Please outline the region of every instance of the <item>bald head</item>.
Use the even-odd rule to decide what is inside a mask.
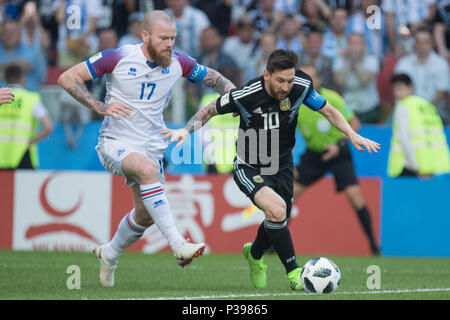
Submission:
[[[149,33],[151,35],[154,29],[154,26],[158,24],[171,25],[175,25],[175,22],[172,16],[161,10],[152,10],[154,11],[149,11],[145,16],[143,22],[143,29]]]

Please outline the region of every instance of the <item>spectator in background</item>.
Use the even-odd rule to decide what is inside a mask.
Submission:
[[[274,9],[274,4],[275,0],[260,0],[254,8],[249,8],[245,14],[253,20],[256,31],[260,34],[266,32],[274,31],[273,28],[274,23],[277,17],[277,13]]]
[[[138,12],[134,12],[136,13],[131,14],[128,19],[128,23],[127,34],[123,35],[120,39],[118,46],[119,47],[121,47],[128,44],[137,44],[141,42],[142,41],[141,36],[141,27],[144,15],[145,14]]]
[[[425,26],[432,23],[434,19],[436,10],[436,0],[405,0],[401,1],[395,0],[382,0],[381,7],[386,19],[386,29],[389,40],[391,50],[399,57],[405,54],[411,53],[413,49],[413,37],[416,31]]]
[[[301,4],[301,0],[275,0],[274,5],[274,11],[277,13],[282,13],[283,15],[287,14],[291,14],[298,11],[299,8]]]
[[[238,85],[241,85],[242,78],[246,68],[250,64],[252,60],[258,45],[254,35],[255,30],[254,26],[254,22],[247,16],[243,16],[238,20],[237,29],[237,35],[226,38],[223,45],[223,52],[233,58],[237,65],[240,71],[239,81]]]
[[[327,21],[331,18],[332,12],[327,3],[323,0],[302,0],[299,12],[300,13],[299,20],[302,25],[302,33],[308,33],[311,28],[326,30],[325,29],[327,25]]]
[[[214,26],[210,26],[203,31],[200,42],[201,44],[201,55],[198,60],[199,63],[207,67],[217,70],[221,70],[220,72],[230,79],[238,79],[239,75],[239,69],[234,59],[223,51],[223,37]],[[201,96],[214,92],[211,88],[201,88],[202,92]]]
[[[266,68],[269,57],[272,52],[277,49],[277,40],[276,36],[272,33],[265,33],[260,36],[259,42],[259,46],[256,52],[254,57],[246,69],[245,72],[243,83],[246,83],[250,80],[259,76],[263,73]]]
[[[101,12],[100,7],[100,0],[62,0],[56,14],[56,18],[59,25],[58,33],[59,37],[57,45],[58,53],[58,65],[64,68],[68,68],[86,59],[96,51],[98,44],[95,32],[98,18]]]
[[[348,19],[348,12],[344,9],[339,8],[334,10],[330,20],[330,28],[324,33],[323,38],[323,42],[322,51],[324,55],[334,60],[338,56],[342,57],[347,49],[348,42],[346,34]]]
[[[353,14],[355,10],[355,7],[359,4],[360,0],[326,0],[326,2],[332,11],[334,11],[337,9],[343,9],[347,12],[347,16],[349,16]]]
[[[24,6],[20,19],[20,23],[22,30],[22,40],[24,44],[28,46],[32,46],[38,54],[39,59],[40,63],[39,68],[43,74],[47,73],[48,64],[48,60],[47,53],[49,49],[51,44],[51,40],[49,34],[43,27],[40,20],[40,16],[37,9],[36,3],[33,1],[27,1]]]
[[[58,35],[58,24],[56,20],[56,12],[60,4],[60,0],[36,0],[37,6],[39,13],[41,23],[43,27],[47,32],[49,36],[50,41],[50,45],[46,52],[48,60],[48,65],[56,65],[57,61],[57,50],[56,50]]]
[[[347,104],[356,114],[362,123],[377,123],[381,114],[381,110],[379,104],[379,98],[376,86],[376,78],[380,69],[377,57],[373,55],[367,54],[363,35],[359,34],[351,34],[349,37],[348,48],[344,57],[337,57],[333,64],[333,70],[337,87],[342,93],[343,97]]]
[[[45,70],[42,70],[39,58],[39,53],[33,46],[29,46],[23,43],[21,29],[18,21],[7,19],[2,24],[0,33],[1,37],[0,50],[0,71],[4,71],[9,64],[18,64],[23,68],[26,75],[25,89],[32,91],[39,91],[41,84],[45,81],[46,75]]]
[[[41,103],[41,98],[39,93],[26,90],[24,87],[26,77],[24,71],[20,65],[10,64],[5,71],[5,75],[8,85],[14,95],[14,101],[8,104],[4,104],[0,105],[0,169],[33,169],[37,168],[39,164],[38,153],[36,144],[46,138],[53,131],[53,124],[45,106]],[[41,126],[39,133],[37,130],[39,123]]]
[[[196,6],[199,9],[206,13],[211,24],[215,27],[220,34],[225,37],[229,34],[229,28],[231,24],[232,6],[234,0],[198,0]]]
[[[283,20],[280,24],[279,32],[276,34],[279,34],[279,38],[277,42],[277,49],[287,49],[293,51],[299,55],[302,51],[302,42],[300,36],[300,28],[301,26],[299,22],[296,17],[290,14],[288,14],[283,16]]]
[[[305,39],[305,44],[304,49],[299,56],[299,65],[313,65],[318,71],[320,73],[323,80],[323,86],[330,89],[334,89],[335,85],[334,84],[332,69],[333,63],[332,59],[328,58],[322,53],[323,41],[323,37],[322,30],[315,27],[311,27],[308,32]]]
[[[441,174],[450,173],[450,159],[448,146],[442,122],[434,106],[426,100],[418,96],[414,96],[414,85],[410,77],[406,74],[396,74],[391,81],[397,102],[394,111],[392,137],[388,165],[388,176],[393,177],[404,176],[427,177],[437,174]]]
[[[361,0],[360,9],[349,17],[347,28],[347,34],[359,33],[363,35],[368,53],[377,56],[380,61],[383,61],[385,49],[384,48],[384,39],[386,38],[384,16],[380,13],[379,20],[379,26],[370,24],[370,17],[375,13],[368,8],[379,5],[379,0]]]
[[[100,0],[101,10],[97,24],[97,28],[102,29],[106,29],[113,28],[117,31],[119,38],[126,34],[130,15],[136,12],[144,14],[149,11],[155,9],[155,1],[151,0]],[[164,2],[164,0],[160,0],[159,2]]]
[[[437,12],[433,31],[434,39],[439,54],[450,63],[450,0],[442,0],[438,2],[437,8]]]
[[[189,5],[189,0],[166,0],[167,7],[166,12],[173,16],[176,23],[177,35],[175,47],[175,50],[180,50],[189,55],[195,58],[198,58],[200,54],[200,47],[199,40],[203,30],[210,25],[210,21],[204,12]]]
[[[433,51],[433,46],[432,35],[429,30],[424,28],[416,32],[415,37],[414,53],[400,59],[395,68],[395,73],[407,73],[411,78],[414,85],[416,94],[435,105],[445,124],[450,124],[450,111],[447,105],[447,94],[450,89],[450,73],[449,66],[446,60]]]
[[[246,15],[250,12],[253,11],[258,8],[259,4],[259,0],[234,0],[232,1],[231,10],[231,24],[234,25],[236,24],[238,20],[241,16]]]

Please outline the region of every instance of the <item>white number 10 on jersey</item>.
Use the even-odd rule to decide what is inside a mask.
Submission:
[[[262,114],[262,117],[264,117],[264,130],[270,130],[279,128],[279,113],[277,112],[273,112],[269,113],[266,113]]]

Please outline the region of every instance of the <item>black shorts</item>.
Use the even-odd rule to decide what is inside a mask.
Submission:
[[[354,166],[350,150],[347,144],[345,147],[341,147],[339,155],[335,158],[325,163],[321,158],[324,152],[319,153],[308,150],[302,155],[300,163],[297,167],[298,175],[296,182],[305,186],[308,186],[320,179],[328,172],[332,173],[334,177],[336,185],[336,190],[339,192],[349,186],[358,184]]]
[[[241,191],[249,197],[255,205],[254,196],[262,187],[267,186],[274,190],[278,194],[282,197],[286,204],[287,211],[286,214],[286,218],[290,217],[292,207],[294,175],[293,172],[294,167],[293,163],[283,164],[275,175],[261,175],[259,168],[253,167],[243,164],[239,164],[235,161],[233,173],[234,175],[234,180]]]

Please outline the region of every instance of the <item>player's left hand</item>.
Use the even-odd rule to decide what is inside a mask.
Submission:
[[[376,142],[369,139],[363,137],[356,133],[355,133],[349,137],[354,147],[358,150],[364,152],[365,152],[366,149],[369,153],[375,152],[376,154],[380,148],[380,144]]]
[[[161,129],[159,133],[164,134],[163,139],[169,139],[168,142],[169,145],[175,141],[178,141],[176,145],[176,147],[177,147],[181,146],[185,139],[189,134],[189,132],[184,128],[179,129],[175,130],[166,128],[165,129]]]

